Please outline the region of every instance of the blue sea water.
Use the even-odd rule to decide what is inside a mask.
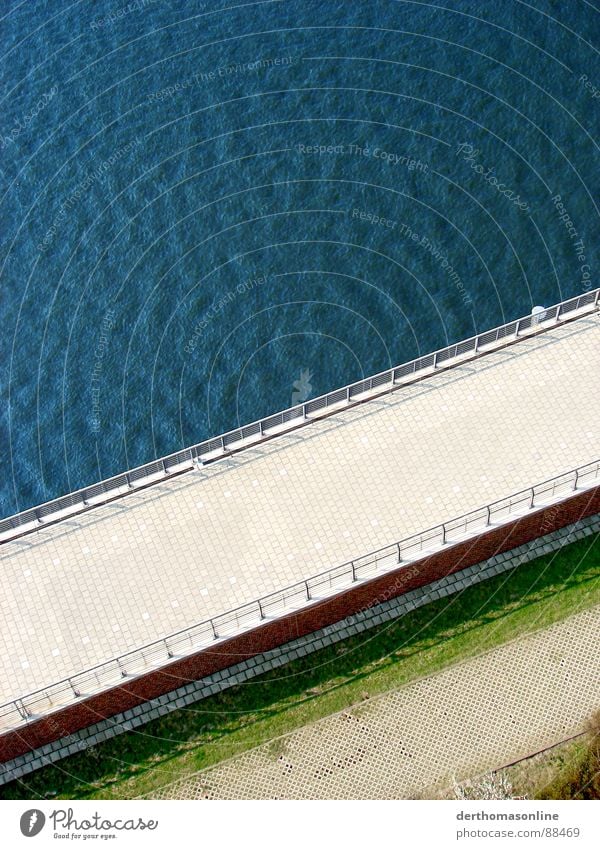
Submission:
[[[264,2],[125,0],[4,0],[0,6],[1,98],[0,122],[1,460],[2,514],[7,515],[467,336],[598,285],[598,134],[600,111],[600,11],[588,0],[439,0],[437,4],[404,0],[268,0]]]

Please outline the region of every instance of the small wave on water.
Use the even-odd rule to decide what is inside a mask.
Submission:
[[[147,0],[128,2],[9,1],[0,10],[2,53],[0,139],[2,346],[2,512],[7,515],[491,327],[597,285],[599,231],[597,177],[600,102],[599,15],[590,3],[451,0],[436,4],[398,0],[271,0],[243,3]]]

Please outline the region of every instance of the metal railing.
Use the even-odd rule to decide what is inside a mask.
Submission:
[[[0,706],[0,733],[81,697],[116,686],[124,680],[164,666],[178,657],[183,657],[207,647],[219,640],[258,626],[265,621],[336,593],[420,558],[424,552],[430,552],[465,539],[495,524],[501,524],[516,514],[523,514],[569,496],[575,491],[592,487],[600,479],[600,459],[565,473],[424,531],[316,575],[261,598],[160,639]]]
[[[441,367],[448,367],[458,358],[477,356],[530,330],[548,330],[582,312],[592,312],[599,309],[600,292],[598,288],[548,308],[541,313],[524,317],[375,375],[223,434],[74,492],[0,520],[0,543],[8,541],[42,526],[106,502],[129,492],[191,469],[196,465],[218,459],[231,451],[244,448],[265,438],[295,427],[334,408],[366,399],[371,394],[393,389]]]

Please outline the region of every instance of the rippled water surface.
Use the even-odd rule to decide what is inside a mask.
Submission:
[[[435,5],[424,2],[297,0],[245,3],[145,0],[130,2],[5,2],[0,5],[2,57],[0,132],[2,347],[2,511],[5,515],[68,491],[531,311],[533,304],[551,304],[598,284],[598,132],[600,109],[600,11],[588,1],[444,0]]]

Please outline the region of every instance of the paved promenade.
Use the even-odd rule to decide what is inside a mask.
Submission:
[[[189,473],[2,546],[0,702],[8,700],[362,554],[592,460],[600,454],[599,378],[600,370],[600,321],[593,315],[448,370],[382,398],[322,420],[199,471]]]
[[[478,775],[545,748],[583,729],[585,722],[600,705],[600,672],[597,661],[597,636],[600,625],[600,607],[594,607],[546,629],[517,640],[393,692],[320,721],[219,765],[163,788],[154,798],[197,799],[378,799],[428,797],[432,791],[449,786],[453,775],[460,780]]]

